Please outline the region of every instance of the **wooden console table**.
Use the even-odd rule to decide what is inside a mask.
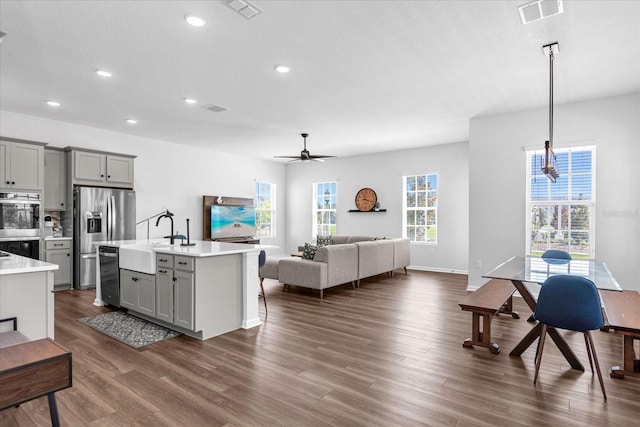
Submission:
[[[72,355],[50,339],[46,338],[40,340],[24,342],[6,347],[0,349],[0,410],[19,405],[30,400],[47,395],[52,423],[54,427],[60,426],[55,398],[55,392],[72,386]]]

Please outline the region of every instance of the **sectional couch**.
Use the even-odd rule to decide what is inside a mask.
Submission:
[[[410,263],[410,240],[402,238],[381,239],[365,236],[357,236],[335,235],[332,239],[332,245],[319,247],[312,260],[290,257],[280,258],[276,260],[268,260],[269,276],[263,275],[261,269],[261,277],[275,278],[277,270],[277,279],[285,285],[295,285],[319,290],[322,299],[324,289],[350,282],[355,289],[359,284],[361,279],[385,273],[391,277],[393,270],[403,268],[406,274],[406,268]],[[274,272],[274,265],[277,261],[277,268]]]

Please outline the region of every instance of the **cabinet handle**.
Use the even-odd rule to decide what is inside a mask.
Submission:
[[[10,181],[6,181],[6,184],[9,185],[10,183]]]
[[[64,206],[64,203],[59,204],[62,206]]]
[[[55,244],[54,242],[54,246],[63,246],[63,244]]]
[[[178,262],[178,264],[182,265],[186,265],[188,263],[184,262]]]
[[[15,181],[12,181],[11,184],[14,185],[15,185]]]
[[[70,257],[70,255],[71,254],[67,253],[67,256]]]
[[[168,272],[165,270],[159,270],[159,274],[160,273],[166,274]]]
[[[178,278],[174,277],[172,279],[173,282],[177,281],[177,279]]]
[[[111,175],[107,175],[107,178],[111,178]]]
[[[104,176],[104,174],[101,174],[100,177],[103,178]]]
[[[159,259],[160,262],[167,262],[167,259]]]

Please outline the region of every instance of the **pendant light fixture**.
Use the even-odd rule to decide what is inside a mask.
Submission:
[[[559,52],[559,46],[557,42],[546,45],[542,47],[545,55],[549,57],[549,136],[549,140],[545,141],[545,153],[542,165],[541,170],[551,182],[555,183],[559,176],[559,172],[557,166],[556,157],[553,151],[553,64],[554,58]]]

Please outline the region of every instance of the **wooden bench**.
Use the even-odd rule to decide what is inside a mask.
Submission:
[[[619,291],[609,290],[601,290],[600,293],[608,325],[605,329],[612,329],[615,333],[623,336],[622,366],[615,366],[611,368],[610,375],[613,378],[618,378],[623,379],[625,375],[640,378],[640,354],[636,356],[634,346],[634,341],[640,341],[640,293],[630,290]]]
[[[473,315],[472,322],[472,337],[465,340],[462,346],[471,348],[475,345],[488,348],[492,353],[497,354],[501,351],[499,345],[491,340],[491,323],[493,316],[503,313],[509,314],[515,318],[519,318],[518,313],[512,311],[512,296],[516,289],[510,281],[505,280],[493,279],[459,302],[459,305],[463,311],[471,311]],[[482,322],[482,330],[480,328]]]
[[[72,359],[70,353],[48,338],[31,341],[17,330],[17,318],[1,319],[0,322],[13,321],[14,329],[10,331],[0,333],[0,394],[0,410],[18,406],[27,401],[47,395],[52,425],[56,427],[60,425],[55,397],[55,392],[72,386]]]

